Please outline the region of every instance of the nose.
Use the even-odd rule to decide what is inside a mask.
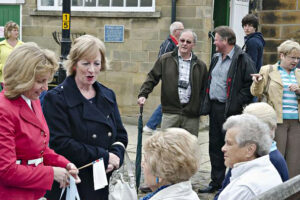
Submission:
[[[222,152],[226,152],[226,144],[224,145],[223,146],[221,149]]]
[[[48,90],[48,83],[47,82],[43,84],[42,89],[44,90]]]

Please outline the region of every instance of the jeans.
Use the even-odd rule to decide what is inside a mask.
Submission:
[[[152,114],[146,125],[150,128],[154,130],[156,130],[157,126],[161,123],[162,119],[162,112],[161,103],[155,110]]]

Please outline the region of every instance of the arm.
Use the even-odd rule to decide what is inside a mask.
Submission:
[[[268,72],[270,66],[268,65],[262,67],[259,73],[262,77],[259,81],[259,78],[257,81],[253,81],[253,82],[250,89],[252,95],[255,96],[261,96],[263,94],[264,90],[265,86],[266,88],[266,83],[269,77]]]
[[[38,165],[36,168],[35,166],[21,165],[16,164],[17,157],[16,156],[16,134],[23,134],[21,133],[17,133],[18,119],[6,113],[4,109],[0,109],[0,165],[0,177],[1,183],[7,186],[22,188],[27,189],[33,189],[50,190],[54,179],[54,172],[52,166],[48,166]]]
[[[159,58],[156,62],[154,66],[150,72],[148,73],[146,81],[142,84],[138,97],[143,97],[148,98],[148,96],[152,91],[155,86],[159,83],[162,73],[162,67],[161,58]]]
[[[102,157],[104,159],[105,167],[107,167],[109,158],[109,153],[103,148],[99,146],[90,145],[83,142],[79,140],[74,138],[72,131],[72,126],[71,122],[75,123],[69,113],[68,108],[62,94],[55,91],[49,91],[45,97],[43,108],[44,113],[50,132],[51,136],[50,141],[50,146],[59,154],[64,155],[68,159],[75,163],[79,167],[82,165],[89,163],[97,159]]]
[[[247,53],[250,57],[254,63],[255,64],[256,72],[258,72],[258,69],[256,68],[257,66],[256,67],[258,60],[258,56],[259,50],[257,50],[261,48],[257,41],[249,39],[252,41],[247,42]]]

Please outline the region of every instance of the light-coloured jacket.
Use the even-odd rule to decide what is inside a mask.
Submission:
[[[254,197],[282,183],[281,177],[274,166],[271,162],[268,155],[255,159],[247,162],[239,163],[234,166],[232,170],[232,175],[230,179],[230,182],[220,194],[218,200],[250,200]]]
[[[278,70],[278,62],[273,65],[266,65],[262,67],[261,68],[259,73],[263,76],[263,79],[257,83],[253,82],[250,89],[253,96],[259,96],[263,94],[264,89],[267,85],[267,81],[270,77],[269,88],[267,92],[268,101],[267,103],[272,106],[275,110],[277,115],[277,123],[283,123],[282,99],[283,95],[283,84],[281,78],[280,72]],[[300,69],[295,69],[295,74],[299,87],[300,85]],[[300,100],[298,96],[298,105],[299,121],[300,119]],[[269,74],[269,68],[270,66],[273,68]]]
[[[192,186],[190,181],[184,181],[186,182],[181,182],[170,186],[166,188],[165,188],[157,193],[152,197],[151,196],[150,200],[200,200],[197,194],[192,190]]]

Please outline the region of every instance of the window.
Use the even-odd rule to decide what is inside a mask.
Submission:
[[[92,11],[113,12],[155,12],[155,0],[70,0],[72,5],[71,7],[71,11]],[[54,10],[61,11],[62,9],[62,4],[63,0],[38,0],[38,10]]]

